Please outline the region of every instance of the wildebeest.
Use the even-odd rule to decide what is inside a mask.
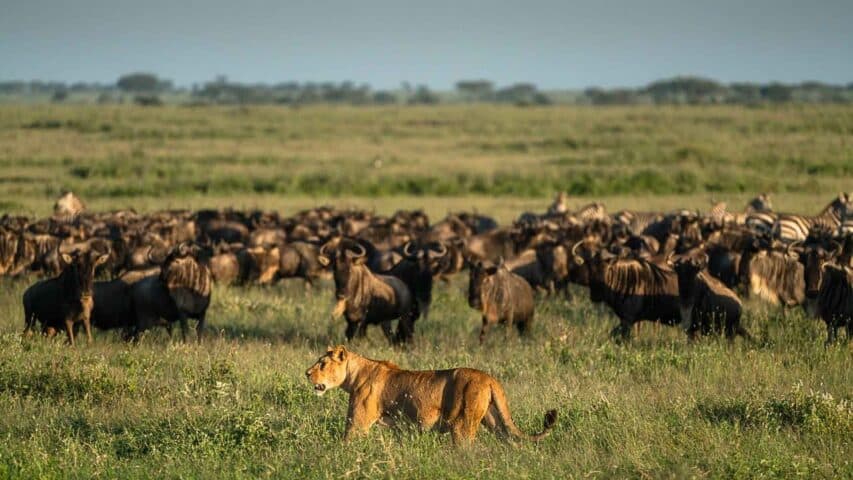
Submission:
[[[356,335],[364,336],[368,324],[379,324],[389,342],[407,342],[414,334],[414,322],[418,315],[417,306],[410,290],[402,280],[394,276],[375,274],[366,266],[367,252],[364,246],[354,239],[343,237],[332,247],[327,243],[321,249],[318,259],[323,266],[332,266],[335,285],[335,297],[337,301],[333,316],[337,317],[343,315],[347,323],[345,334],[348,341]],[[391,321],[398,319],[396,337],[392,332]]]
[[[311,243],[298,241],[281,245],[280,261],[277,274],[277,278],[281,279],[288,278],[303,278],[306,288],[310,288],[316,280],[322,276],[324,272],[324,268],[318,260],[319,254],[319,247]]]
[[[136,322],[130,335],[135,339],[141,332],[159,324],[170,329],[172,323],[179,322],[183,339],[186,343],[188,330],[188,318],[197,319],[197,340],[201,343],[205,325],[207,309],[210,303],[211,291],[213,280],[211,272],[198,258],[200,251],[199,246],[186,243],[182,243],[171,250],[162,265],[158,275],[144,278],[131,286],[131,294]]]
[[[95,268],[106,261],[109,256],[108,246],[104,244],[96,244],[87,252],[74,251],[60,254],[60,258],[63,265],[62,272],[56,277],[39,281],[28,288],[23,294],[23,303],[25,314],[25,335],[33,330],[36,321],[40,322],[44,333],[51,336],[61,329],[66,330],[69,344],[74,345],[75,329],[79,324],[83,324],[89,343],[92,339],[90,317],[93,305],[93,285]]]
[[[124,329],[124,339],[129,339],[136,323],[131,290],[132,285],[147,277],[159,275],[159,267],[146,270],[129,271],[114,280],[94,282],[93,291],[94,305],[91,314],[91,322],[94,327],[100,330]]]
[[[401,248],[402,258],[396,265],[382,273],[394,276],[403,280],[414,297],[419,314],[428,319],[432,296],[433,277],[439,270],[439,262],[448,253],[448,249],[440,242],[431,242],[423,244],[417,244],[413,242],[408,242]]]
[[[853,338],[853,268],[847,265],[840,265],[833,263],[828,263],[823,266],[823,280],[817,297],[817,312],[827,325],[827,338],[826,343],[830,344],[836,341],[838,328],[846,326],[848,342]]]
[[[509,271],[504,264],[503,259],[499,259],[497,264],[486,263],[478,261],[470,265],[468,296],[468,305],[482,313],[482,325],[479,338],[481,345],[490,326],[499,323],[506,323],[509,329],[514,324],[520,334],[524,334],[529,328],[534,316],[534,295],[532,287],[521,277]]]
[[[587,255],[575,257],[575,261],[586,267],[590,290],[590,299],[594,302],[605,302],[614,311],[620,322],[611,332],[612,337],[619,336],[623,339],[629,339],[633,324],[642,320],[659,321],[668,325],[676,325],[680,320],[678,282],[675,272],[663,266],[642,258],[618,258],[605,248],[597,251],[589,251]]]
[[[707,272],[708,256],[698,249],[670,260],[678,278],[679,303],[681,326],[692,340],[698,332],[705,335],[715,332],[724,332],[727,338],[731,339],[736,335],[740,335],[747,339],[751,337],[741,325],[742,303],[735,293]]]
[[[745,250],[740,260],[739,273],[747,294],[761,299],[775,305],[793,306],[802,305],[805,299],[804,267],[790,249],[783,251],[775,250],[771,248],[757,249],[753,248]]]

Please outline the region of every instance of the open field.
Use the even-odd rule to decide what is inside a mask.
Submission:
[[[216,287],[208,314],[209,338],[201,345],[181,343],[156,330],[131,347],[112,334],[97,333],[94,344],[68,348],[59,340],[23,339],[22,293],[34,278],[0,280],[0,472],[0,478],[254,478],[662,478],[853,478],[853,342],[824,348],[824,324],[801,313],[749,302],[744,319],[758,346],[707,338],[690,345],[678,329],[641,324],[629,345],[616,345],[607,335],[617,320],[608,310],[590,303],[583,288],[573,288],[573,299],[540,298],[532,334],[525,340],[496,327],[482,347],[478,345],[479,316],[465,303],[466,274],[447,285],[437,282],[431,318],[417,323],[414,343],[406,349],[391,349],[377,329],[352,346],[355,351],[417,369],[466,366],[488,370],[505,384],[514,418],[524,431],[539,430],[544,410],[556,407],[561,415],[553,434],[538,445],[507,445],[483,430],[473,446],[455,450],[446,435],[374,429],[369,437],[341,446],[347,396],[339,390],[317,399],[303,373],[329,345],[343,341],[343,320],[331,321],[331,282],[322,282],[307,296],[298,280],[267,287]],[[137,208],[259,207],[287,213],[324,203],[374,208],[381,213],[422,206],[435,221],[451,210],[476,208],[507,223],[524,210],[543,211],[555,190],[570,190],[573,206],[600,199],[611,209],[707,208],[710,198],[725,199],[738,210],[754,191],[771,190],[776,209],[817,213],[837,192],[853,186],[853,107],[829,106],[662,108],[560,108],[522,109],[485,106],[425,108],[188,108],[0,106],[0,212],[47,215],[59,190],[70,187],[94,209]]]

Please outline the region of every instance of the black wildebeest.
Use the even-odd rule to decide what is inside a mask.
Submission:
[[[621,322],[611,332],[612,337],[619,336],[627,340],[630,336],[633,324],[642,320],[659,321],[668,325],[678,324],[680,320],[678,282],[675,272],[663,266],[642,258],[618,258],[606,249],[590,249],[575,257],[575,262],[586,267],[590,290],[590,299],[594,302],[605,302],[614,312]]]
[[[321,249],[318,259],[323,266],[332,266],[335,285],[335,297],[337,301],[333,316],[337,317],[343,315],[347,323],[345,334],[348,341],[357,335],[364,336],[368,324],[379,324],[389,342],[407,342],[414,334],[414,322],[418,315],[417,306],[410,290],[402,280],[394,276],[375,274],[366,265],[367,251],[361,243],[354,239],[345,237],[336,241],[333,248],[327,243]],[[392,333],[391,322],[399,318],[396,337]]]
[[[200,247],[186,242],[172,248],[162,265],[159,274],[143,278],[131,286],[131,296],[136,324],[129,335],[136,340],[141,332],[153,326],[161,325],[171,332],[171,325],[175,322],[179,322],[182,334],[182,339],[186,342],[188,330],[188,318],[197,319],[197,340],[201,343],[206,319],[206,312],[209,305],[213,280],[211,272],[199,259]]]
[[[533,319],[534,313],[534,305],[533,290],[526,280],[508,270],[502,259],[496,264],[489,264],[478,261],[470,265],[468,296],[469,306],[481,312],[483,321],[479,338],[481,345],[490,326],[499,323],[505,323],[510,327],[515,324],[520,334],[524,334],[528,329]]]
[[[109,259],[109,247],[104,243],[94,243],[88,252],[75,251],[61,254],[60,259],[63,265],[62,272],[56,277],[40,281],[29,287],[22,296],[25,314],[25,334],[32,332],[36,321],[40,322],[44,333],[51,336],[61,329],[65,329],[70,344],[74,345],[75,329],[81,322],[85,330],[88,342],[92,341],[90,317],[93,306],[93,283],[95,268]]]
[[[696,250],[669,260],[678,276],[679,304],[682,327],[692,340],[698,332],[705,335],[715,332],[724,332],[727,338],[732,339],[736,335],[740,335],[747,339],[751,339],[748,333],[741,325],[742,303],[735,293],[707,271],[708,256],[698,248]]]
[[[827,325],[827,345],[835,342],[838,328],[846,326],[848,342],[853,338],[853,269],[848,265],[841,265],[834,263],[827,263],[822,267],[823,277],[817,299],[817,312]]]

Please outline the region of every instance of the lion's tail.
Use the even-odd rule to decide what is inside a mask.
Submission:
[[[520,430],[515,424],[511,415],[503,388],[496,380],[492,385],[491,390],[491,404],[496,408],[500,422],[502,423],[505,429],[512,437],[534,441],[539,441],[548,435],[555,424],[558,416],[556,410],[550,410],[545,413],[544,418],[543,430],[537,434],[529,435]]]

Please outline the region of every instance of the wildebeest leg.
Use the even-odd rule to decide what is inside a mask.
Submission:
[[[65,320],[66,334],[67,332],[68,341],[71,346],[75,346],[74,335],[74,323],[72,318],[68,318]]]
[[[56,329],[53,327],[44,327],[42,333],[43,335],[49,337],[47,338],[51,338],[53,337],[58,333]]]
[[[414,323],[418,313],[411,311],[401,316],[398,322],[397,333],[397,342],[402,343],[408,342],[412,338],[414,331]]]
[[[87,315],[83,317],[83,325],[87,338],[87,343],[91,344],[92,342],[91,324],[89,315]]]
[[[25,328],[24,332],[23,332],[25,336],[32,336],[32,331],[35,325],[36,318],[35,317],[35,313],[31,312],[29,308],[25,308]]]
[[[628,319],[620,319],[620,324],[615,327],[611,330],[611,336],[619,340],[625,341],[630,340],[632,327],[635,322]]]
[[[383,333],[389,342],[393,344],[395,341],[391,323],[390,321],[385,321],[381,323],[381,326]],[[400,322],[404,321],[401,318]],[[398,336],[399,338],[399,331]]]
[[[830,324],[828,322],[827,327],[827,339],[825,345],[830,346],[836,342],[837,334],[837,327],[834,323]]]
[[[188,328],[189,328],[188,324],[188,320],[186,315],[181,314],[179,317],[179,321],[181,330],[182,338],[183,343],[187,343]]]
[[[366,337],[367,325],[368,325],[367,321],[364,319],[358,323],[357,337],[362,338]]]
[[[351,341],[355,335],[358,329],[359,324],[356,322],[348,321],[346,327],[345,334],[347,341]]]
[[[206,312],[198,317],[198,322],[196,327],[197,337],[197,342],[200,343],[202,342],[206,320]]]
[[[484,315],[482,319],[483,324],[480,331],[479,340],[480,345],[482,345],[484,341],[487,331],[489,330],[490,324],[488,320]]]

